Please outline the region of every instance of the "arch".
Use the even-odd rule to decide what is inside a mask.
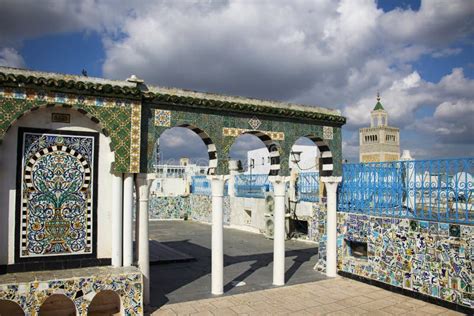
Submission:
[[[83,108],[66,104],[44,104],[42,105],[37,105],[27,109],[23,112],[11,120],[9,125],[0,137],[0,143],[1,145],[1,140],[6,133],[7,133],[11,126],[13,126],[16,121],[20,120],[23,116],[27,114],[38,110],[42,108],[55,108],[53,107],[71,109],[75,110],[89,118],[93,122],[98,125],[101,131],[105,136],[109,137],[110,134],[108,130],[106,129],[98,118],[91,114]],[[114,151],[114,150],[111,145],[111,150]]]
[[[253,135],[259,138],[264,144],[269,152],[270,164],[269,176],[275,176],[279,175],[280,169],[280,154],[279,150],[280,146],[276,142],[272,140],[270,136],[260,131],[252,130],[254,131],[246,131],[241,134],[248,134]]]
[[[21,307],[20,306],[20,305],[13,301],[9,300],[0,299],[0,315],[18,316],[25,315],[25,313]]]
[[[64,294],[52,294],[40,305],[38,316],[70,316],[77,315],[76,307],[73,301]]]
[[[122,305],[120,296],[116,292],[112,290],[103,290],[96,294],[89,305],[87,311],[87,315],[93,316],[97,315],[116,315],[122,311]]]
[[[217,166],[218,160],[216,147],[212,140],[206,132],[199,128],[193,125],[189,124],[182,124],[175,126],[177,127],[181,127],[186,128],[192,131],[199,136],[206,146],[207,148],[209,160],[209,164],[208,173],[210,175],[215,175],[217,170]]]
[[[317,146],[320,153],[320,160],[321,164],[320,166],[321,170],[321,174],[319,174],[323,177],[331,176],[333,172],[334,168],[333,161],[333,156],[331,151],[329,147],[324,140],[319,137],[318,137],[311,134],[309,135],[304,135],[309,139]]]

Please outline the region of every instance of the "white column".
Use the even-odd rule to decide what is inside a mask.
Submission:
[[[231,197],[235,197],[235,176],[238,175],[238,162],[235,160],[229,160],[229,170],[230,176],[228,182],[228,196]]]
[[[125,174],[124,178],[123,195],[123,266],[131,266],[133,262],[133,228],[132,230],[133,221],[133,174]]]
[[[285,199],[286,183],[287,179],[281,176],[277,176],[270,180],[273,184],[274,192],[274,201],[275,205],[274,210],[274,247],[273,270],[273,285],[281,286],[285,284]]]
[[[137,177],[135,184],[135,200],[134,202],[136,207],[135,208],[135,221],[134,252],[134,257],[136,261],[139,257],[139,233],[140,215],[140,211],[139,207],[140,199],[139,188],[138,179]]]
[[[224,176],[220,175],[216,175],[207,177],[211,180],[212,198],[212,236],[211,277],[212,281],[211,285],[211,293],[215,295],[219,295],[223,294],[223,273],[224,267],[223,244],[223,207],[224,185],[225,183]]]
[[[122,235],[122,223],[123,195],[123,184],[122,173],[118,174],[114,174],[113,177],[112,192],[113,197],[112,206],[112,264],[114,267],[118,267],[122,266],[122,248],[123,244]]]
[[[336,211],[337,205],[337,188],[338,184],[343,179],[340,177],[332,177],[322,177],[321,180],[325,183],[327,195],[327,216],[326,231],[327,235],[326,258],[326,275],[329,277],[337,277],[337,215]]]
[[[149,220],[148,212],[149,190],[150,185],[153,179],[147,178],[147,174],[141,174],[137,175],[137,180],[139,196],[139,204],[138,206],[140,215],[139,216],[139,240],[138,238],[139,250],[138,265],[140,270],[143,275],[143,288],[144,306],[149,305],[150,301],[150,273],[149,250]]]

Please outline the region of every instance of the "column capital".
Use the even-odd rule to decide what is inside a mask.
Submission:
[[[290,177],[280,176],[269,176],[269,180],[273,185],[274,191],[274,195],[277,196],[284,196],[286,191],[286,184],[290,179]]]
[[[138,187],[139,200],[142,201],[148,201],[149,189],[154,179],[156,179],[156,175],[154,174],[140,173],[141,174],[137,174],[136,178],[137,182],[136,184]]]
[[[211,188],[212,192],[211,195],[214,196],[220,197],[224,196],[224,192],[226,177],[228,177],[229,176],[219,175],[209,175],[208,174],[207,179],[211,181]]]
[[[340,176],[329,176],[325,177],[321,177],[321,181],[324,183],[330,184],[335,183],[340,183],[342,181],[342,177]]]

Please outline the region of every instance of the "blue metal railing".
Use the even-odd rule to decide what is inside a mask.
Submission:
[[[243,174],[235,176],[235,195],[238,197],[264,198],[265,198],[265,192],[269,192],[271,189],[271,185],[268,178],[267,174]]]
[[[306,172],[298,174],[296,185],[297,199],[298,201],[319,202],[319,172]]]
[[[463,223],[474,223],[474,158],[462,158],[458,159],[421,160],[355,164],[343,164],[343,180],[339,186],[338,197],[338,210],[343,212],[360,213],[371,215],[412,218],[437,221]]]
[[[192,194],[201,195],[211,195],[211,183],[204,174],[203,176],[194,176],[192,177],[191,186],[191,192]]]

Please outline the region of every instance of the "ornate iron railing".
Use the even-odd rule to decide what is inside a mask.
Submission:
[[[265,192],[269,192],[271,189],[271,184],[269,181],[267,174],[243,174],[235,176],[235,195],[238,197],[264,198],[265,198]]]
[[[204,176],[194,176],[192,177],[191,186],[191,190],[190,190],[192,194],[201,195],[211,195],[211,181],[206,178],[208,177]]]
[[[319,202],[319,172],[306,172],[298,174],[297,183],[296,181],[297,201]]]
[[[474,223],[474,185],[473,181],[474,169],[474,158],[462,158],[458,159],[418,160],[343,165],[343,179],[339,187],[338,196],[338,210],[343,212],[360,213],[371,215],[414,218],[428,220],[462,223]]]

